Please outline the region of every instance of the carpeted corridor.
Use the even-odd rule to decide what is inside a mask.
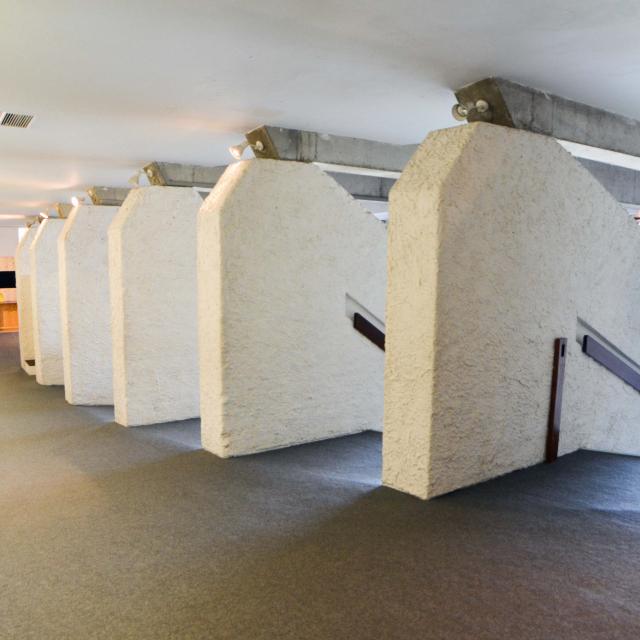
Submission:
[[[18,369],[16,335],[2,334],[0,346],[0,639],[91,639],[363,639],[628,639],[640,637],[640,459],[583,452],[426,503],[379,486],[381,438],[371,433],[233,460],[221,460],[199,449],[198,422],[129,429],[113,424],[111,410],[71,407],[65,403],[62,388],[43,388]]]

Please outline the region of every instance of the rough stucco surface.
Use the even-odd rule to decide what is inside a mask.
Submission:
[[[33,333],[32,300],[31,287],[31,274],[30,257],[31,247],[38,229],[38,225],[33,224],[22,237],[16,250],[16,280],[19,326],[19,340],[21,365],[24,371],[31,375],[35,375],[35,367],[27,364],[25,360],[35,360]]]
[[[353,329],[345,308],[347,294],[383,322],[386,281],[386,228],[316,166],[293,162],[253,160],[231,165],[203,205],[199,218],[198,243],[202,437],[203,447],[222,457],[239,455],[382,427],[384,353]]]
[[[81,205],[73,209],[58,240],[59,266],[65,397],[69,403],[84,405],[113,405],[113,388],[111,326],[109,287],[107,231],[118,210],[118,207]]]
[[[36,380],[40,385],[60,385],[64,384],[59,288],[58,250],[57,241],[65,223],[64,219],[50,218],[40,224],[30,251],[30,258],[34,351],[36,363]]]
[[[143,425],[191,418],[199,416],[199,393],[197,339],[197,283],[196,250],[197,215],[202,199],[193,188],[155,187],[136,188],[130,192],[109,229],[109,258],[112,324],[115,421],[125,426]]]
[[[640,232],[632,219],[582,166],[550,138],[487,124],[476,124],[433,133],[423,143],[392,190],[390,206],[385,390],[384,483],[424,499],[543,461],[549,406],[554,338],[567,336],[568,346],[560,444],[560,455],[582,448],[630,454],[640,454],[640,394],[582,353],[575,336],[578,316],[633,359],[640,362]]]

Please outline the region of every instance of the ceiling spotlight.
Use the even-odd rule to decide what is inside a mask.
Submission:
[[[146,184],[151,184],[149,178],[153,173],[152,169],[149,169],[149,174],[144,170],[146,169],[141,169],[134,174],[130,179],[129,177],[128,183],[134,188],[140,187],[142,182],[143,178],[146,178]]]
[[[479,99],[474,103],[468,103],[464,104],[460,103],[455,104],[452,108],[452,116],[458,121],[463,121],[469,118],[472,113],[484,114],[489,112],[490,107],[487,101]]]
[[[84,202],[85,198],[83,197],[73,196],[71,199],[71,203],[73,207],[77,207]]]
[[[245,140],[242,143],[235,145],[229,147],[229,151],[233,158],[240,161],[245,150],[249,146],[249,142]]]
[[[452,114],[455,120],[460,121],[464,121],[467,117],[469,112],[466,106],[458,103],[452,106]]]
[[[38,219],[41,221],[49,218],[49,216],[48,212],[44,211],[43,211],[39,213]]]
[[[475,110],[479,113],[486,113],[489,109],[489,105],[487,101],[479,99],[481,100],[476,101],[475,106]]]

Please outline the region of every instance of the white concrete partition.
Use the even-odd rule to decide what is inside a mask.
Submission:
[[[62,333],[65,397],[70,404],[85,405],[113,405],[113,388],[111,318],[109,291],[108,250],[108,229],[118,210],[116,206],[79,205],[72,210],[58,239]]]
[[[23,235],[16,250],[16,260],[15,264],[16,274],[16,282],[19,325],[19,343],[21,368],[30,375],[35,375],[35,357],[33,333],[32,299],[31,288],[31,271],[30,250],[38,229],[38,224],[33,224]]]
[[[166,422],[197,417],[199,413],[199,398],[197,332],[197,289],[196,248],[197,214],[203,200],[192,187],[150,187],[133,189],[124,201],[109,230],[109,257],[113,353],[114,408],[116,421],[124,427]]]
[[[202,438],[204,448],[222,457],[248,454],[382,427],[384,352],[352,328],[353,309],[358,309],[383,327],[386,279],[386,227],[364,210],[343,188],[314,165],[272,160],[250,160],[231,165],[205,202],[199,215],[198,252]]]
[[[390,204],[383,481],[387,485],[425,499],[543,461],[550,401],[554,338],[568,337],[559,454],[583,448],[630,454],[640,454],[640,393],[583,353],[578,339],[584,322],[632,360],[640,363],[640,231],[636,224],[594,178],[552,138],[487,124],[474,124],[432,133],[421,145],[392,191]]]
[[[44,385],[64,385],[59,289],[58,248],[57,241],[65,223],[65,219],[49,218],[40,224],[30,252],[34,350],[37,383]]]

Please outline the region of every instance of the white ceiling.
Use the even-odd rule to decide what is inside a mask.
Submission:
[[[0,110],[36,115],[29,130],[0,128],[0,214],[36,213],[49,203],[67,200],[90,185],[126,186],[128,178],[150,160],[226,165],[230,158],[226,147],[241,140],[243,132],[263,123],[403,143],[419,142],[430,129],[451,126],[452,89],[490,75],[497,75],[640,119],[640,2],[636,0],[496,0],[447,2],[436,0],[66,0],[0,1]]]

